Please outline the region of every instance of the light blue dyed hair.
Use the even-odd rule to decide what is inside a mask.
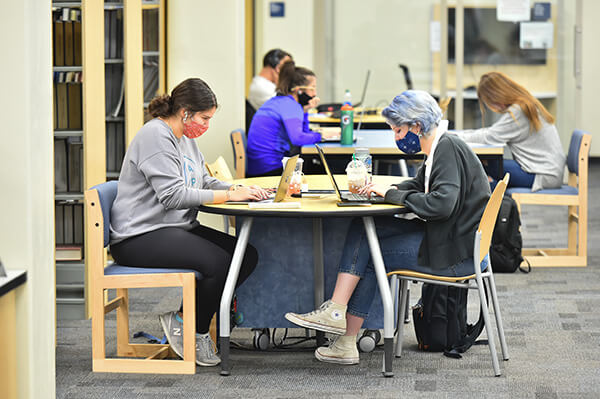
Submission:
[[[407,90],[402,93],[393,99],[391,104],[382,111],[382,115],[390,125],[397,126],[407,125],[411,126],[418,123],[421,127],[421,131],[424,136],[429,136],[432,130],[437,127],[442,118],[442,112],[438,104],[430,94],[421,90]]]

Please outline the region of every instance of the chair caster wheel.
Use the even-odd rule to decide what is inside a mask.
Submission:
[[[254,332],[253,343],[253,347],[258,350],[264,351],[269,348],[270,340],[270,333],[268,327],[263,329],[255,329]]]
[[[379,330],[370,330],[366,329],[361,336],[358,341],[358,346],[360,351],[365,353],[372,352],[381,338],[381,334]]]

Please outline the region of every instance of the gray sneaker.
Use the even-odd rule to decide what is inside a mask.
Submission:
[[[163,330],[172,349],[179,357],[183,359],[183,324],[176,319],[176,312],[172,311],[159,316],[159,319],[161,323]]]
[[[196,361],[197,365],[202,366],[215,366],[219,364],[221,360],[216,354],[215,349],[215,345],[212,339],[209,334],[204,335],[200,335],[196,334]]]

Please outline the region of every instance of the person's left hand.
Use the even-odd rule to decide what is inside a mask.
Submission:
[[[320,98],[316,96],[309,101],[307,105],[303,107],[305,112],[313,108],[316,108],[320,102]]]
[[[373,183],[369,183],[361,188],[359,191],[359,194],[368,195],[375,194],[384,198],[387,191],[394,188],[393,186],[387,186],[377,185]]]

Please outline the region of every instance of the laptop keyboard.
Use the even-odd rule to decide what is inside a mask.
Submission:
[[[346,199],[354,201],[368,201],[372,198],[366,195],[354,193],[345,193],[344,196]]]

